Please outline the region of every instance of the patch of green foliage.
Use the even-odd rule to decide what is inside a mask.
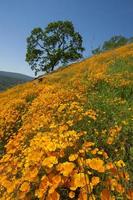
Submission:
[[[127,38],[123,36],[119,35],[114,35],[116,36],[113,36],[108,40],[103,43],[103,45],[102,45],[97,48],[92,50],[92,54],[98,54],[105,51],[114,49],[122,46],[133,42],[133,38],[131,37],[132,38]]]
[[[133,73],[133,57],[130,57],[126,58],[121,58],[114,61],[113,64],[111,64],[108,70],[108,73],[114,75],[112,74],[120,73],[124,73],[126,72]]]
[[[129,186],[133,184],[133,170],[132,166],[133,160],[133,114],[132,116],[133,110],[133,81],[131,82],[133,76],[133,57],[128,58],[123,58],[115,60],[108,68],[107,73],[103,78],[96,81],[94,85],[88,84],[88,90],[87,92],[88,102],[85,106],[86,110],[91,109],[96,110],[97,114],[98,112],[97,120],[90,119],[89,117],[85,117],[74,126],[74,129],[78,131],[83,130],[88,132],[84,139],[93,141],[97,146],[100,150],[100,147],[104,148],[108,154],[110,158],[114,161],[120,159],[124,160],[128,167],[131,180],[130,181]],[[112,145],[107,145],[107,140],[110,128],[115,126],[121,126],[122,128],[119,134]],[[122,79],[125,83],[130,81],[130,83],[125,85],[121,84]],[[106,131],[104,135],[104,130]]]

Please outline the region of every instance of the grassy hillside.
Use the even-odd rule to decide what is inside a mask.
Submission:
[[[0,163],[0,200],[16,199],[35,200],[39,199],[44,200],[66,200],[70,199],[77,200],[96,200],[94,199],[111,200],[117,199],[120,200],[133,199],[133,101],[133,43],[121,48],[101,54],[59,70],[44,77],[41,83],[37,80],[12,88],[5,92],[0,94],[0,138],[1,136],[0,149],[1,156]]]
[[[7,89],[8,88],[10,88],[16,85],[24,83],[28,81],[32,80],[32,77],[17,73],[8,72],[2,71],[0,71],[0,91],[3,91]]]

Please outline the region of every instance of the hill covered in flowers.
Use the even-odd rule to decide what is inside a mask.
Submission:
[[[58,70],[55,72],[45,76],[42,81],[36,80],[15,87],[0,94],[0,200],[7,200],[67,200],[71,199],[76,200],[98,200],[133,199],[133,43],[115,50],[106,52],[92,57],[83,61]]]

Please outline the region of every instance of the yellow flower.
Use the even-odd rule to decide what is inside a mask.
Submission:
[[[14,192],[13,191],[15,188],[15,184],[8,180],[3,180],[2,182],[2,186],[4,186],[7,190],[8,193]]]
[[[100,178],[98,177],[94,177],[96,176],[92,177],[91,182],[92,185],[95,186],[100,182]]]
[[[73,190],[75,190],[79,187],[83,187],[88,185],[89,184],[89,180],[87,175],[83,173],[76,173],[78,174],[74,174],[74,176],[72,178],[71,185],[70,189]]]
[[[61,176],[59,175],[55,175],[57,176],[54,176],[50,182],[51,184],[51,186],[49,190],[49,193],[53,193],[60,183],[61,181]]]
[[[106,169],[109,170],[114,168],[114,166],[112,162],[110,162],[106,164]]]
[[[113,143],[114,139],[113,137],[109,137],[107,140],[107,144],[111,145]]]
[[[67,120],[67,124],[70,126],[72,126],[74,124],[73,120],[69,120],[68,122]]]
[[[83,146],[87,148],[95,145],[95,143],[91,142],[85,142]]]
[[[93,149],[91,152],[94,156],[98,151],[100,149],[97,148]]]
[[[88,200],[88,198],[87,191],[81,188],[80,190],[80,194],[79,195],[78,200]]]
[[[121,171],[120,173],[119,171],[119,175],[122,179],[126,179],[124,180],[128,182],[130,180],[129,175],[127,172]]]
[[[28,192],[30,189],[30,184],[27,182],[25,182],[21,185],[20,190],[23,192]]]
[[[68,125],[64,124],[65,125],[59,126],[59,133],[63,133],[63,132],[68,130]]]
[[[72,198],[76,197],[75,196],[75,193],[72,191],[69,192],[69,197]]]
[[[120,184],[117,184],[116,187],[116,191],[122,194],[122,193],[126,192],[125,191],[124,187]]]
[[[58,107],[58,112],[61,112],[66,108],[66,104],[61,104],[59,108]]]
[[[103,151],[98,151],[97,153],[98,155],[102,155],[103,153]]]
[[[129,189],[127,192],[127,195],[128,199],[132,200],[133,198],[133,190]]]
[[[115,163],[117,167],[125,167],[126,166],[124,162],[121,160],[117,161]]]
[[[104,164],[103,160],[102,160],[99,158],[93,158],[91,159],[86,159],[86,164],[88,164],[90,168],[91,168],[99,172],[104,172],[105,170]]]
[[[29,170],[26,171],[25,176],[25,180],[29,181],[33,181],[36,177],[38,173],[38,168],[35,168],[29,171]]]
[[[92,194],[89,196],[89,200],[95,200],[96,199],[94,195],[95,194]]]
[[[82,148],[81,150],[80,148],[79,153],[84,154],[85,154],[85,152]]]
[[[103,156],[106,160],[108,158],[108,154],[105,152],[103,152]]]
[[[63,162],[65,163],[61,163],[57,166],[57,170],[61,172],[59,173],[61,173],[65,176],[69,176],[69,175],[73,170],[75,166],[75,164],[71,162]]]
[[[60,195],[55,191],[53,193],[49,193],[47,197],[47,200],[59,200],[60,199]]]
[[[47,190],[47,189],[50,184],[48,179],[46,175],[41,178],[41,182],[39,187],[40,188],[35,191],[35,195],[40,199],[41,199]]]
[[[53,165],[58,163],[58,161],[56,157],[54,156],[50,156],[46,158],[45,158],[42,163],[42,165],[50,168],[54,166]]]
[[[112,199],[111,196],[110,191],[106,189],[104,189],[103,191],[102,189],[101,196],[101,200],[111,200]]]
[[[113,178],[108,181],[110,182],[108,182],[111,188],[111,190],[115,190],[115,189],[118,184],[117,180]]]
[[[69,157],[69,161],[74,161],[78,158],[78,154],[71,154]]]

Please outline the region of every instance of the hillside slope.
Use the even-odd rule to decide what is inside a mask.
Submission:
[[[0,91],[4,91],[6,89],[22,83],[24,83],[28,81],[31,81],[33,78],[32,77],[17,73],[10,72],[0,71]]]
[[[133,43],[121,48],[101,54],[59,70],[44,77],[42,81],[35,80],[31,82],[10,89],[5,92],[0,94],[0,138],[1,136],[0,149],[1,156],[0,163],[0,200],[17,199],[66,200],[70,199],[87,200],[91,200],[100,199],[104,200],[119,199],[133,199],[133,170],[132,166],[133,160],[133,64]]]

